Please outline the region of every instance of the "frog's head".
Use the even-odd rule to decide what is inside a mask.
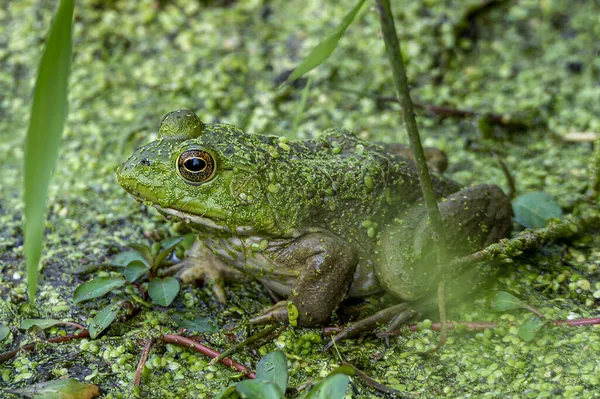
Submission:
[[[220,124],[206,125],[191,111],[179,110],[167,114],[162,120],[159,131],[159,139],[137,150],[117,171],[118,183],[138,200],[156,207],[161,213],[181,218],[195,225],[225,230],[237,233],[281,235],[289,232],[289,226],[281,226],[267,195],[268,182],[261,171],[257,173],[258,166],[268,154],[267,137],[247,134],[232,126]]]

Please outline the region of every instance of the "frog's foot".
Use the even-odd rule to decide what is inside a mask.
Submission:
[[[193,284],[204,283],[211,287],[214,295],[220,303],[226,304],[226,295],[223,286],[223,281],[228,280],[238,279],[243,275],[225,263],[215,255],[201,242],[197,240],[186,254],[186,258],[181,262],[168,268],[163,270],[163,274],[177,276],[184,284]]]
[[[407,320],[412,317],[415,313],[412,309],[409,309],[407,303],[401,303],[381,310],[373,315],[350,324],[332,338],[332,340],[325,346],[324,351],[328,350],[336,343],[348,338],[354,337],[363,333],[372,331],[376,328],[378,324],[384,324],[388,323],[388,330],[393,329]]]

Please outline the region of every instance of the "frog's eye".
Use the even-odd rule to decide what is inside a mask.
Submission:
[[[186,183],[196,185],[210,180],[214,175],[216,168],[215,161],[212,155],[205,151],[199,150],[187,150],[180,155],[178,159],[177,165],[179,173]]]

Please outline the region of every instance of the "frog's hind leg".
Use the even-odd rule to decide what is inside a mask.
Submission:
[[[451,274],[443,270],[444,265],[437,267],[437,252],[425,206],[419,205],[411,209],[406,214],[400,215],[381,232],[381,254],[376,268],[380,282],[386,290],[401,299],[410,301],[418,299],[431,292],[443,276]],[[463,256],[476,251],[509,235],[512,225],[512,208],[509,200],[499,187],[492,185],[479,185],[464,189],[449,196],[439,203],[440,212],[444,224],[449,258]]]
[[[214,295],[220,303],[226,303],[226,295],[222,284],[226,280],[240,279],[244,275],[227,264],[217,256],[210,251],[200,240],[196,240],[191,248],[187,251],[185,259],[181,262],[165,270],[163,274],[174,275],[181,279],[184,284],[193,284],[204,283],[210,285]]]
[[[393,329],[406,322],[417,313],[431,309],[436,303],[424,295],[432,292],[439,280],[436,253],[425,207],[419,204],[400,216],[381,233],[381,252],[384,262],[380,259],[376,267],[380,282],[386,290],[402,300],[409,301],[388,307],[366,318],[351,324],[338,333],[326,347],[326,350],[336,342],[372,330],[379,324],[387,324],[388,330]],[[441,216],[444,222],[450,256],[461,256],[477,250],[507,236],[510,232],[512,209],[509,200],[496,185],[481,185],[468,188],[449,196],[439,204]],[[465,286],[457,282],[457,290]]]

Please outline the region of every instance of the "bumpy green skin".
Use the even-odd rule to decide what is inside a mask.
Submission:
[[[240,270],[254,275],[276,292],[289,296],[299,310],[299,325],[322,324],[346,294],[360,297],[380,290],[379,280],[385,289],[404,299],[416,299],[429,289],[432,281],[440,277],[423,272],[417,261],[432,251],[425,243],[429,234],[420,199],[420,191],[413,163],[389,151],[384,147],[363,141],[350,132],[334,129],[325,131],[318,139],[289,142],[283,138],[245,133],[232,126],[223,124],[205,125],[190,111],[183,110],[167,114],[161,125],[159,139],[137,150],[118,170],[119,183],[136,198],[157,207],[162,213],[185,219],[214,254]],[[474,198],[485,197],[485,205],[476,200],[471,206],[462,202],[458,208],[451,206],[452,223],[468,220],[469,234],[487,233],[491,219],[481,215],[490,204],[501,203],[500,221],[505,222],[491,240],[506,236],[510,222],[510,204],[504,195],[484,186]],[[178,172],[178,157],[184,152],[192,149],[206,151],[216,160],[216,170],[211,180],[195,185],[187,183]],[[452,181],[434,177],[434,186],[439,197],[446,197],[460,188]],[[478,246],[491,237],[468,238]],[[421,270],[413,283],[410,277],[415,268]],[[412,233],[417,225],[421,225],[419,234]]]

